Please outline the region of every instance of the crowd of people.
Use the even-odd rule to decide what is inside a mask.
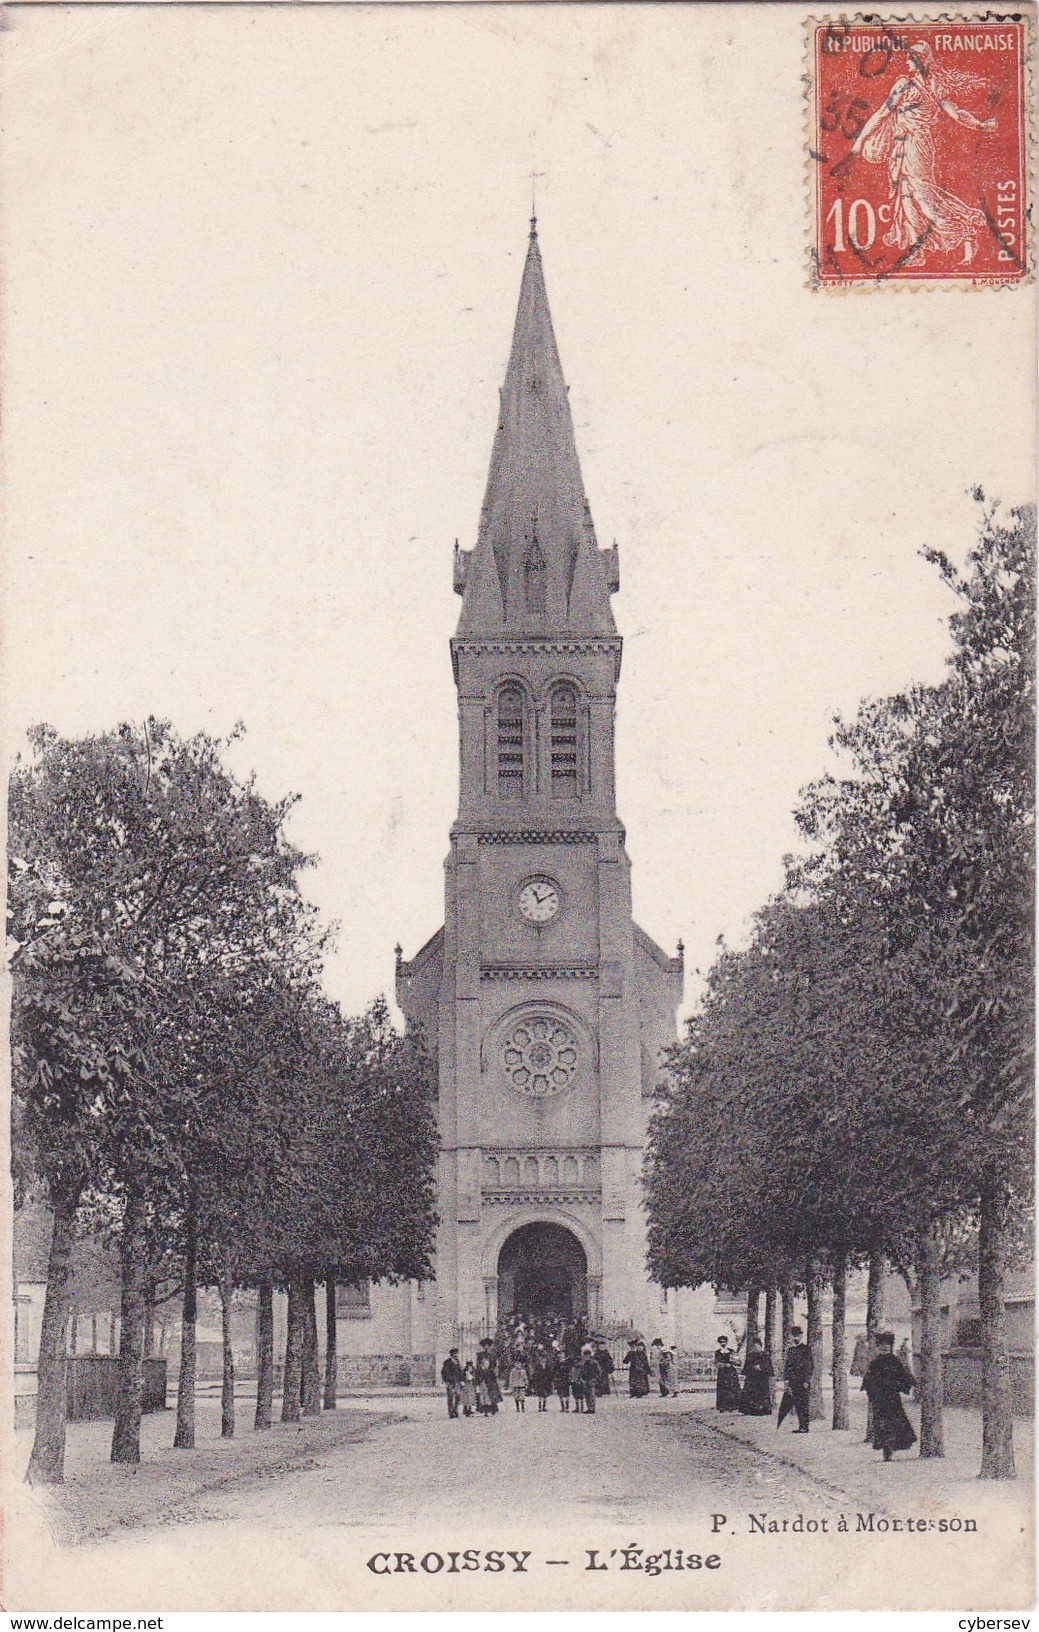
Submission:
[[[895,1451],[909,1449],[917,1438],[902,1404],[902,1396],[915,1388],[916,1380],[907,1361],[908,1345],[896,1357],[892,1332],[881,1332],[875,1337],[875,1351],[871,1356],[864,1339],[857,1346],[850,1370],[859,1377],[869,1402],[870,1441],[888,1462]],[[769,1417],[774,1406],[774,1367],[761,1340],[751,1339],[741,1370],[738,1355],[742,1339],[732,1348],[727,1337],[721,1335],[714,1354],[717,1411]],[[792,1412],[797,1422],[796,1433],[807,1434],[810,1430],[810,1394],[814,1362],[802,1328],[793,1326],[783,1362],[783,1391],[777,1414],[777,1429]]]
[[[517,1413],[525,1413],[528,1398],[544,1413],[554,1395],[563,1413],[594,1414],[598,1400],[617,1391],[617,1367],[604,1336],[590,1332],[582,1316],[570,1320],[549,1316],[530,1318],[515,1314],[502,1318],[495,1337],[484,1336],[474,1358],[462,1361],[458,1348],[452,1348],[441,1369],[450,1418],[495,1415],[508,1395]],[[863,1339],[856,1346],[851,1369],[869,1398],[871,1442],[887,1459],[914,1444],[916,1436],[902,1405],[902,1396],[916,1386],[905,1352],[895,1356],[893,1333],[877,1333],[874,1350],[867,1352]],[[714,1356],[716,1410],[766,1417],[775,1409],[776,1380],[772,1360],[762,1340],[752,1337],[741,1366],[739,1357],[744,1341],[721,1335]],[[641,1336],[632,1332],[620,1365],[626,1370],[629,1398],[646,1398],[655,1388],[663,1398],[678,1392],[675,1354],[657,1337],[648,1347]],[[802,1327],[793,1326],[782,1363],[783,1389],[777,1412],[777,1429],[793,1413],[797,1434],[810,1432],[810,1394],[814,1364]]]
[[[518,1414],[525,1412],[528,1397],[536,1402],[539,1413],[547,1410],[549,1400],[555,1396],[563,1413],[594,1414],[598,1400],[616,1390],[616,1365],[604,1336],[590,1333],[582,1316],[569,1320],[554,1317],[526,1318],[515,1314],[500,1321],[496,1338],[483,1337],[475,1358],[463,1361],[457,1348],[451,1350],[440,1371],[446,1388],[449,1417],[494,1416],[508,1393]],[[677,1392],[675,1355],[657,1337],[648,1348],[640,1335],[632,1334],[621,1364],[627,1371],[629,1397],[646,1397],[654,1385],[662,1398]]]

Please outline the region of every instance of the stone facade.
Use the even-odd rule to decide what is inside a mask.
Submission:
[[[446,863],[445,924],[410,962],[398,959],[397,996],[406,1015],[423,1023],[439,1054],[440,1155],[434,1346],[442,1355],[462,1330],[493,1323],[504,1310],[585,1312],[594,1324],[613,1318],[659,1329],[662,1292],[647,1285],[639,1182],[647,1121],[663,1046],[674,1040],[683,984],[683,960],[667,956],[632,920],[629,859],[614,797],[614,711],[622,652],[609,601],[618,583],[618,551],[599,549],[579,469],[571,417],[550,319],[536,232],[532,230],[478,537],[473,551],[455,551],[455,587],[463,603],[452,652],[459,707],[461,793]]]

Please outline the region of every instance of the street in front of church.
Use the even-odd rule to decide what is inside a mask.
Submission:
[[[719,1416],[704,1393],[632,1400],[622,1393],[603,1401],[593,1417],[549,1411],[449,1420],[441,1393],[344,1399],[336,1413],[275,1429],[269,1438],[220,1441],[216,1399],[200,1401],[200,1456],[193,1460],[167,1447],[154,1417],[146,1426],[155,1437],[131,1487],[107,1465],[103,1424],[77,1424],[70,1432],[68,1481],[50,1500],[62,1534],[63,1574],[78,1601],[119,1552],[171,1609],[202,1607],[195,1574],[183,1571],[183,1543],[190,1534],[192,1554],[218,1548],[225,1562],[229,1608],[250,1608],[254,1583],[246,1565],[259,1545],[266,1560],[264,1607],[291,1607],[301,1559],[312,1572],[315,1608],[339,1608],[372,1575],[385,1585],[388,1606],[401,1594],[431,1589],[430,1575],[456,1574],[457,1603],[484,1603],[499,1579],[520,1572],[542,1591],[547,1570],[557,1591],[564,1570],[584,1583],[613,1569],[624,1589],[657,1553],[682,1550],[683,1568],[660,1591],[687,1589],[686,1602],[698,1601],[708,1558],[724,1573],[753,1546],[764,1561],[776,1546],[812,1546],[814,1538],[869,1533],[886,1549],[901,1546],[899,1526],[946,1522],[948,1546],[983,1546],[992,1520],[1003,1530],[1024,1486],[979,1485],[974,1475],[975,1413],[949,1410],[947,1455],[943,1464],[912,1458],[885,1467],[864,1442],[859,1399],[847,1435],[818,1431],[804,1438],[777,1432],[773,1421]],[[1026,1432],[1017,1447],[1023,1465],[1032,1455]],[[487,1558],[505,1550],[502,1568]]]

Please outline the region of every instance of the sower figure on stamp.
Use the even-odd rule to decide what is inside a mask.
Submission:
[[[786,1384],[777,1419],[777,1429],[781,1424],[792,1407],[796,1411],[798,1422],[797,1433],[809,1433],[809,1393],[814,1364],[810,1349],[803,1343],[803,1329],[796,1326],[791,1328],[792,1343],[787,1351],[784,1368],[784,1380]]]
[[[877,1333],[877,1356],[870,1362],[860,1386],[867,1394],[872,1410],[872,1442],[875,1448],[882,1451],[884,1462],[890,1461],[894,1451],[908,1449],[916,1442],[916,1435],[902,1405],[901,1394],[910,1392],[915,1385],[915,1377],[894,1353],[894,1336],[891,1332]]]
[[[909,72],[898,79],[879,108],[870,116],[851,148],[852,156],[862,155],[868,162],[887,165],[891,202],[891,224],[883,242],[922,261],[930,249],[947,252],[964,244],[964,264],[975,256],[978,235],[986,226],[985,215],[942,186],[937,177],[936,129],[943,116],[974,131],[989,133],[996,131],[995,119],[981,120],[952,100],[952,95],[984,88],[975,75],[939,66],[928,43],[917,40],[906,53]]]
[[[458,1348],[452,1348],[441,1369],[441,1378],[446,1387],[448,1412],[450,1418],[457,1418],[459,1413],[459,1399],[463,1373],[459,1358]]]

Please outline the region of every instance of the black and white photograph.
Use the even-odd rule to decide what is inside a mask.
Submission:
[[[421,1611],[1028,1611],[1034,1600],[1034,906],[1036,373],[1034,11],[902,4],[889,14],[787,3],[14,3],[2,18],[2,439],[9,1110],[0,1604],[15,1615]]]

